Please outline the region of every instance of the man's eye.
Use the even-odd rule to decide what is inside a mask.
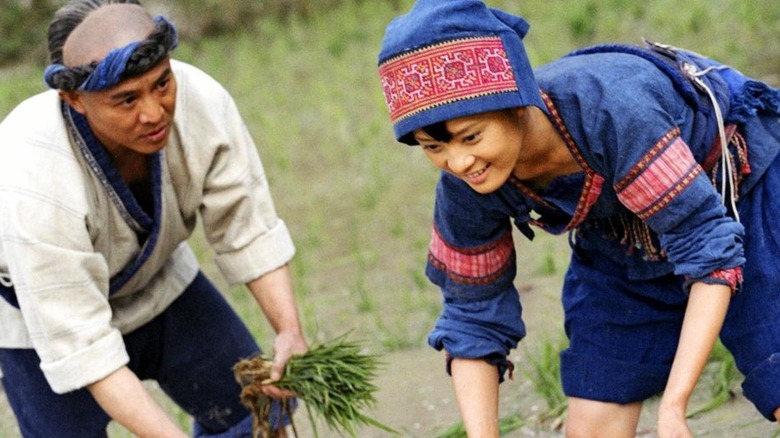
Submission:
[[[438,150],[441,147],[437,144],[429,144],[427,145],[422,145],[422,148],[426,151],[430,152],[434,152]]]

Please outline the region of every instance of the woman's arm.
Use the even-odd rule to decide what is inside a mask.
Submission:
[[[686,424],[685,417],[688,402],[716,341],[725,318],[732,292],[729,286],[697,282],[692,285],[678,345],[668,382],[661,400],[658,415],[658,437],[692,437],[691,433]]]
[[[138,378],[129,368],[123,367],[108,376],[88,386],[89,390],[97,402],[109,416],[140,438],[151,438],[156,437],[165,438],[188,437],[185,433],[171,420],[154,400]]]
[[[456,398],[460,409],[462,420],[469,438],[499,438],[498,423],[498,407],[499,379],[497,367],[481,359],[462,359],[454,358],[451,364],[451,371]]]

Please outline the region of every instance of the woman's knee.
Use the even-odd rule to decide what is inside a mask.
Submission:
[[[565,423],[565,437],[570,438],[631,438],[635,436],[641,410],[642,403],[638,402],[627,404],[610,403],[573,397],[568,397],[568,411]]]

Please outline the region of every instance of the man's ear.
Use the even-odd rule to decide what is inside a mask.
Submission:
[[[61,90],[58,92],[61,99],[72,107],[74,108],[74,110],[83,115],[86,115],[86,109],[82,101],[82,95],[77,91],[63,91]]]

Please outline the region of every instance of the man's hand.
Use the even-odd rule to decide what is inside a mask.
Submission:
[[[283,332],[278,334],[274,340],[273,351],[273,363],[271,371],[271,383],[280,380],[284,374],[285,367],[289,359],[294,355],[299,355],[308,351],[308,345],[300,333],[287,333]],[[268,396],[274,398],[289,398],[295,396],[292,392],[283,390],[272,384],[268,384],[263,386],[263,392]]]
[[[273,346],[273,363],[271,371],[271,382],[278,381],[283,375],[286,364],[292,355],[305,353],[308,349],[308,345],[303,336],[294,295],[289,267],[285,265],[246,284],[260,306],[269,322],[277,334]],[[264,386],[263,392],[270,397],[277,398],[288,398],[295,395],[287,391],[283,391],[274,385],[270,384]]]

